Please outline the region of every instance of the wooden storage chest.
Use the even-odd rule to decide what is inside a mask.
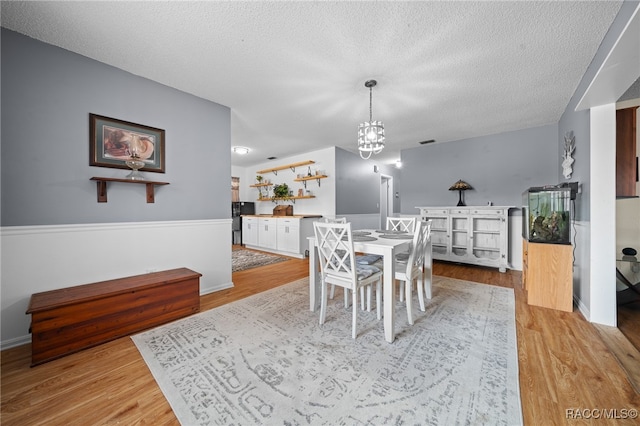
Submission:
[[[200,308],[199,289],[199,280],[201,274],[186,268],[174,269],[38,293],[32,294],[27,313],[32,315],[31,327],[32,339],[32,366],[39,364],[140,331],[198,312]]]

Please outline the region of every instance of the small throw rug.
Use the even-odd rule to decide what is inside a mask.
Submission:
[[[269,265],[287,260],[287,258],[280,256],[246,250],[239,249],[232,251],[232,272],[237,272],[261,266]]]
[[[318,325],[319,313],[309,311],[308,278],[132,336],[135,343],[182,425],[520,425],[522,421],[519,393],[514,293],[511,289],[434,276],[433,296],[425,312],[421,312],[414,301],[414,326],[408,325],[404,304],[399,302],[396,311],[396,340],[391,345],[384,340],[383,323],[377,320],[375,312],[358,311],[358,338],[351,339],[351,308],[345,310],[341,294],[329,301],[326,324]]]

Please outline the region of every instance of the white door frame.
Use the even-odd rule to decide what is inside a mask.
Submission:
[[[393,191],[394,185],[393,180],[393,176],[390,175],[380,174],[380,200],[379,204],[380,210],[380,221],[381,229],[385,229],[386,225],[387,217],[393,215]]]

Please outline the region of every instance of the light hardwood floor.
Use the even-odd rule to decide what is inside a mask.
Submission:
[[[502,274],[493,269],[444,263],[435,263],[434,274],[511,288],[515,290],[520,386],[524,423],[530,425],[591,424],[584,420],[576,421],[567,418],[567,410],[590,409],[622,410],[640,407],[640,395],[636,393],[612,353],[608,350],[595,327],[584,319],[579,312],[568,313],[528,306],[522,289],[520,272],[512,271]],[[177,420],[130,338],[123,338],[30,369],[30,345],[1,351],[1,425],[146,425],[178,425]],[[207,310],[298,279],[308,275],[308,260],[291,259],[285,262],[233,274],[234,288],[201,297],[201,310]],[[601,419],[596,424],[637,425],[639,420],[623,419],[609,420]]]
[[[618,306],[618,328],[637,349],[640,350],[640,301],[622,306]]]

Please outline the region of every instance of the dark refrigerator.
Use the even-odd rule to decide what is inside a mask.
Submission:
[[[232,202],[232,244],[243,244],[242,239],[242,219],[241,215],[250,215],[255,214],[255,206],[254,202]]]

